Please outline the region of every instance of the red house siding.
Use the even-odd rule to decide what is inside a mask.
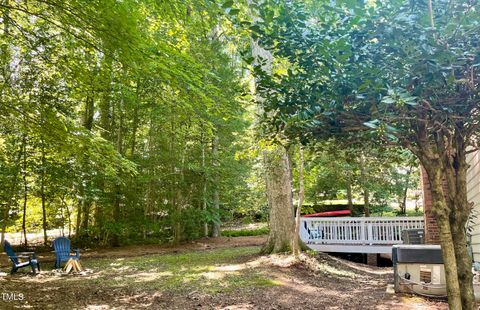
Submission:
[[[440,244],[439,237],[439,232],[437,224],[434,216],[432,213],[432,198],[430,188],[430,184],[426,172],[422,167],[421,172],[421,180],[423,196],[423,203],[425,222],[425,243],[430,244]],[[446,184],[444,184],[444,193],[446,189]]]

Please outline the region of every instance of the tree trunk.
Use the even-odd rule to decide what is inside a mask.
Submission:
[[[116,185],[115,197],[114,201],[113,210],[113,218],[116,224],[120,219],[120,208],[121,194],[120,189],[118,185]],[[116,228],[112,234],[111,244],[114,248],[120,246],[120,238],[117,230]]]
[[[80,233],[85,236],[88,236],[89,222],[90,213],[91,205],[92,205],[90,200],[90,198],[86,198],[86,197],[82,199],[81,211],[82,213],[81,218],[80,229]]]
[[[439,230],[445,273],[447,288],[448,301],[450,309],[462,309],[460,285],[457,277],[458,273],[454,244],[451,232],[451,227],[447,216],[441,213],[437,213],[436,218]],[[440,204],[438,201],[432,205]]]
[[[270,218],[269,221],[270,231],[267,242],[262,249],[262,253],[290,252],[292,249],[292,241],[294,237],[295,229],[295,224],[292,197],[292,192],[290,164],[289,157],[286,149],[282,146],[276,145],[271,152],[264,152],[264,159],[266,171],[267,195],[270,212],[269,213]]]
[[[299,241],[300,224],[301,210],[303,205],[304,197],[304,153],[303,148],[300,144],[299,151],[300,158],[299,165],[299,174],[298,179],[299,183],[298,202],[295,218],[295,231],[292,242],[293,246],[292,247],[293,252],[296,257],[298,257],[300,253],[300,239]]]
[[[457,265],[458,277],[460,288],[463,309],[471,310],[475,309],[475,298],[473,286],[472,259],[468,251],[466,231],[466,227],[471,210],[471,205],[468,201],[467,194],[467,172],[468,166],[466,161],[466,157],[463,139],[464,135],[459,133],[457,128],[455,134],[456,140],[454,145],[456,146],[456,155],[443,157],[444,171],[449,189],[447,193],[449,206],[451,213],[450,217],[452,237],[453,239]],[[461,129],[461,126],[456,127]]]
[[[41,201],[42,211],[42,224],[44,239],[44,245],[48,245],[47,227],[46,208],[46,204],[45,183],[45,175],[46,165],[45,144],[43,137],[41,140],[41,178],[40,183],[41,181],[40,188]]]
[[[145,224],[143,227],[143,238],[146,239],[147,237],[147,228],[149,228],[151,223],[154,219],[150,212],[154,209],[156,198],[156,182],[154,178],[150,178],[147,185],[146,192],[146,200],[143,207],[144,222]],[[151,160],[154,158],[157,151],[155,141],[154,139],[156,135],[155,120],[152,112],[150,112],[149,120],[148,137],[147,144],[148,152],[148,156]],[[155,166],[151,164],[148,166],[147,175],[152,176],[156,174]]]
[[[176,161],[172,160],[170,166],[170,171],[172,178],[170,184],[170,191],[171,201],[172,213],[175,217],[179,216],[179,209],[180,197],[181,193],[179,191],[179,179],[177,171],[177,165]],[[177,141],[175,134],[177,133],[176,112],[173,105],[170,112],[172,116],[170,123],[170,137],[169,150],[172,154],[178,151],[176,147]],[[180,242],[182,233],[180,225],[178,221],[174,221],[172,224],[172,231],[173,243],[177,244],[176,243]]]
[[[442,249],[442,253],[444,265],[447,288],[448,301],[450,309],[462,309],[461,293],[458,275],[457,262],[454,243],[452,236],[452,231],[449,216],[449,209],[442,188],[442,184],[441,163],[426,162],[422,161],[422,163],[427,173],[431,188],[432,200],[432,211],[435,216],[439,230],[439,235]]]
[[[464,310],[471,310],[475,309],[475,298],[473,286],[472,260],[467,247],[466,236],[464,226],[460,226],[456,224],[451,225],[453,242],[454,247],[457,266],[458,280],[460,288],[462,305]]]
[[[410,185],[410,181],[411,175],[413,168],[413,166],[409,166],[409,168],[407,172],[404,190],[403,192],[401,206],[401,214],[405,215],[406,213],[406,205],[408,190]]]
[[[352,185],[350,180],[348,180],[347,183],[347,193],[348,207],[352,215],[353,215],[353,202],[352,189]]]
[[[26,218],[27,208],[28,192],[27,171],[27,137],[28,136],[24,135],[23,140],[23,174],[22,172],[23,177],[24,193],[23,202],[22,223],[22,229],[24,237],[24,246],[26,247],[28,246],[28,242],[26,232]]]
[[[454,132],[453,136],[448,132],[439,130],[436,134],[436,143],[442,166],[442,180],[446,181],[448,190],[444,193],[449,213],[449,217],[451,232],[455,254],[458,280],[460,289],[461,299],[463,309],[475,309],[475,299],[473,287],[472,260],[468,252],[466,234],[466,226],[471,210],[471,206],[468,201],[467,196],[467,172],[468,166],[466,160],[466,150],[465,143],[466,135],[464,131],[464,127],[462,123],[457,123]]]
[[[77,220],[79,223],[77,234],[80,237],[88,235],[89,221],[91,205],[91,200],[88,193],[88,189],[90,181],[88,176],[83,173],[84,182],[81,186],[81,204],[79,212],[81,215]],[[94,114],[94,100],[92,96],[87,96],[85,103],[85,108],[83,118],[83,125],[86,130],[91,131],[93,126]],[[83,158],[83,170],[89,170],[88,158]]]
[[[80,235],[81,220],[82,214],[82,210],[83,198],[80,199],[82,200],[78,201],[77,208],[76,224],[76,228],[75,233],[78,238]],[[84,193],[83,189],[83,185],[80,185],[80,188],[79,193],[80,197],[83,197],[83,193]]]
[[[220,233],[219,212],[220,207],[219,190],[218,192],[219,181],[218,174],[219,176],[218,165],[218,144],[219,140],[216,134],[212,142],[212,148],[213,166],[216,168],[214,172],[215,174],[214,178],[213,199],[213,210],[215,218],[212,229],[212,237],[219,237]]]
[[[364,211],[365,217],[370,217],[370,204],[369,199],[370,194],[368,189],[364,189]]]
[[[119,115],[119,123],[117,133],[117,137],[116,146],[117,152],[123,156],[124,155],[123,140],[124,135],[123,134],[124,121],[123,108],[123,98],[119,103],[118,111]],[[115,186],[115,195],[113,209],[113,218],[116,223],[120,223],[121,219],[121,201],[122,195],[121,186],[118,182]],[[112,235],[111,246],[120,246],[120,237],[117,228]]]
[[[203,183],[204,181],[203,187],[202,208],[205,213],[207,212],[207,180],[206,165],[205,146],[203,136],[203,130],[202,133],[202,139],[201,137],[202,143],[202,159],[203,179]],[[203,235],[204,233],[204,237],[208,237],[209,233],[208,221],[205,221],[203,229],[204,230]]]
[[[108,141],[111,141],[111,117],[110,108],[111,82],[111,78],[108,78],[107,81],[108,85],[104,95],[100,101],[99,106],[100,117],[101,137]],[[95,205],[94,214],[94,223],[98,230],[98,235],[102,238],[104,237],[105,233],[104,227],[105,219],[104,209],[105,205],[97,202]],[[100,178],[98,182],[98,187],[105,191],[105,178]],[[107,57],[105,61],[107,62],[104,66],[106,69],[108,71],[112,64],[111,58]]]
[[[71,229],[72,225],[71,220],[71,213],[69,207],[66,202],[65,199],[65,194],[62,198],[62,204],[64,207],[67,214],[68,224],[68,235],[69,239],[71,235]]]
[[[367,180],[365,162],[363,155],[361,155],[359,165],[360,163],[360,173],[361,181],[363,189],[364,205],[364,213],[365,217],[369,217],[370,215],[370,195],[368,187]]]
[[[132,131],[132,135],[130,155],[133,158],[135,156],[136,142],[136,137],[139,125],[139,116],[140,96],[140,79],[137,80],[136,93],[136,101],[133,112],[133,122],[132,127],[133,125]]]

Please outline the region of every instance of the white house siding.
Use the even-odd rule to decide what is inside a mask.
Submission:
[[[467,156],[467,161],[470,166],[468,170],[467,177],[467,196],[470,202],[473,202],[474,208],[472,215],[478,218],[473,217],[469,224],[470,231],[471,237],[471,241],[473,256],[474,261],[480,262],[480,152],[477,151],[472,153]]]

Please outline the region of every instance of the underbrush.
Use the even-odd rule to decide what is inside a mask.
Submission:
[[[243,229],[227,230],[223,230],[221,233],[222,236],[229,237],[250,236],[252,236],[265,235],[269,233],[269,228],[267,227],[259,227],[261,228],[249,229]]]

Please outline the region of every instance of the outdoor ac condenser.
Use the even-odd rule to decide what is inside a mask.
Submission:
[[[424,230],[422,229],[405,229],[403,230],[402,231],[402,238],[403,244],[424,244]]]
[[[394,245],[392,251],[392,258],[394,269],[395,292],[408,293],[415,293],[428,296],[446,296],[446,288],[445,275],[441,250],[440,245]]]

